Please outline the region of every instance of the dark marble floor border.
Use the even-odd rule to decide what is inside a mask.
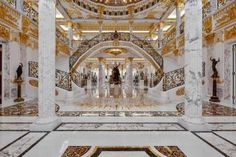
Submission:
[[[0,150],[1,151],[5,150],[6,149],[10,146],[24,137],[30,133],[47,133],[40,138],[34,143],[31,145],[30,146],[30,147],[23,151],[18,157],[21,157],[25,154],[37,144],[49,134],[50,132],[41,131],[37,131],[33,132],[29,131],[28,132],[16,139],[1,149]]]
[[[17,138],[2,148],[1,147],[0,151],[2,151],[17,141],[24,137],[30,133],[30,131],[28,131],[28,132]]]
[[[46,134],[39,139],[33,144],[23,152],[17,157],[21,157],[25,154],[35,146],[49,134],[51,132],[45,132]],[[33,132],[33,133],[37,133],[35,132]],[[31,132],[31,133],[32,133],[32,132]]]
[[[212,133],[218,137],[222,139],[235,146],[236,146],[236,144],[229,140],[216,133],[213,131]]]
[[[211,132],[197,131],[198,132],[193,132],[191,133],[200,139],[211,147],[213,148],[221,154],[226,157],[230,157],[229,156],[216,147],[206,140],[198,135],[196,134],[199,133],[204,133],[202,132],[207,133],[213,133]]]

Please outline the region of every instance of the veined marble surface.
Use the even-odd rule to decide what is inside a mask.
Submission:
[[[72,123],[74,124],[66,123],[68,124],[63,124],[56,130],[78,130],[82,131],[83,130],[100,131],[104,130],[115,131],[123,130],[127,131],[132,130],[140,131],[144,130],[148,131],[161,130],[167,130],[165,131],[172,130],[177,130],[175,131],[186,130],[179,125],[174,123],[164,123],[166,124],[158,123],[89,123]]]
[[[236,146],[228,142],[223,139],[212,133],[197,133],[198,137],[199,136],[212,145],[216,148],[223,152],[226,155],[230,157],[235,157],[236,155]]]
[[[9,144],[18,138],[22,136],[28,132],[24,131],[0,131],[0,149],[1,149]]]
[[[220,136],[229,141],[235,144],[236,146],[236,131],[215,131],[213,132]]]
[[[212,123],[211,122],[212,130],[235,130],[236,132],[236,123]]]
[[[14,143],[12,144],[8,147],[4,149],[0,152],[0,156],[3,157],[17,157],[21,155],[31,146],[43,137],[46,133],[41,132],[39,133],[35,133],[31,132]]]
[[[25,157],[60,157],[65,151],[69,146],[103,146],[115,147],[119,146],[128,147],[158,146],[176,146],[188,157],[224,157],[221,154],[209,145],[190,132],[186,131],[181,131],[175,132],[171,131],[169,132],[165,131],[151,132],[108,132],[104,131],[98,132],[90,132],[82,131],[78,132],[74,131],[54,131],[49,134],[40,142],[27,153],[26,152]]]
[[[0,123],[0,130],[9,130],[7,131],[12,130],[12,131],[17,130],[28,131],[31,123]]]

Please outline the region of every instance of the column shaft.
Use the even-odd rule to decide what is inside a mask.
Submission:
[[[38,118],[33,124],[31,130],[34,131],[50,131],[54,129],[60,122],[55,114],[55,60],[56,40],[55,42],[56,37],[55,12],[56,14],[55,0],[40,0],[39,3],[39,60],[39,79],[38,99],[39,97],[38,108],[39,112],[38,114]]]
[[[202,2],[197,0],[186,0],[185,5],[185,114],[182,120],[181,124],[188,129],[194,131],[200,131],[209,130],[209,128],[203,119],[202,114],[202,93],[202,56]]]

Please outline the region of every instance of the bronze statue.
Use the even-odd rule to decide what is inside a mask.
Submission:
[[[212,77],[213,81],[212,87],[213,85],[212,90],[212,95],[209,100],[209,101],[216,102],[220,102],[220,100],[218,96],[217,95],[217,80],[219,79],[218,72],[216,68],[216,66],[218,63],[219,61],[220,63],[220,59],[218,59],[218,62],[214,57],[213,60],[211,56],[210,60],[212,61],[212,67],[213,73]]]
[[[17,79],[20,79],[23,72],[22,67],[23,69],[23,65],[24,64],[20,63],[16,71],[17,75]]]
[[[211,57],[210,56],[210,60],[212,61],[212,67],[213,73],[212,77],[218,77],[218,72],[216,68],[217,63],[221,61],[220,60],[219,58],[217,62],[216,59]]]
[[[119,69],[120,64],[118,65],[116,65],[113,67],[111,79],[111,83],[117,84],[121,84],[121,81]]]

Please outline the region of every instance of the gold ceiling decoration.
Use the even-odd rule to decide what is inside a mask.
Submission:
[[[128,51],[124,48],[107,48],[109,49],[105,49],[104,52],[108,54],[115,55],[113,56],[118,56],[119,55],[127,52]]]
[[[131,4],[134,4],[139,2],[143,0],[90,0],[93,2],[102,4],[110,6],[123,6]]]

